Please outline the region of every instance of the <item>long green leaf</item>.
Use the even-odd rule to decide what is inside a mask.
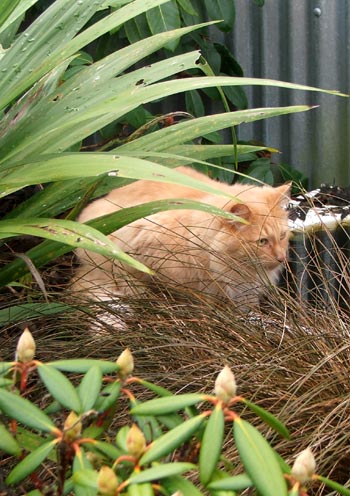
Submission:
[[[147,149],[153,152],[167,150],[172,147],[176,147],[206,134],[209,132],[220,130],[232,126],[236,126],[243,123],[251,122],[267,118],[298,112],[309,111],[313,107],[307,106],[293,106],[291,107],[283,107],[252,109],[212,115],[198,118],[194,120],[181,122],[174,126],[162,129],[151,134],[139,138],[118,148],[118,153],[126,154],[132,151],[142,150],[144,153]]]
[[[222,451],[222,446],[224,434],[224,416],[221,404],[217,404],[211,414],[206,425],[201,444],[199,459],[199,474],[201,483],[205,486],[209,483],[215,470]]]
[[[86,412],[92,408],[99,394],[102,382],[102,373],[100,368],[95,365],[86,373],[81,382],[78,389],[78,392],[82,407],[82,412]]]
[[[254,484],[250,477],[246,474],[238,474],[240,475],[225,478],[212,482],[208,486],[209,491],[225,491],[227,490],[240,491],[254,486]]]
[[[184,496],[205,496],[191,481],[180,476],[173,476],[170,478],[166,478],[162,481],[162,485],[169,491],[169,494],[175,494],[177,490],[181,492],[179,493]]]
[[[24,13],[33,5],[39,1],[37,0],[6,0],[2,2],[1,7],[4,6],[6,9],[8,5],[11,5],[12,10],[9,14],[4,21],[5,15],[0,22],[0,34],[4,32],[9,26],[19,19],[21,19]]]
[[[274,416],[268,412],[264,409],[253,403],[248,400],[244,399],[243,402],[251,410],[255,413],[270,426],[284,437],[287,439],[290,439],[290,434],[287,428]]]
[[[154,441],[146,452],[141,458],[139,462],[140,466],[150,463],[155,460],[159,460],[164,456],[165,456],[181,445],[197,431],[202,424],[205,418],[203,414],[201,414],[186,421],[165,434]]]
[[[6,26],[6,22],[10,16],[16,8],[20,0],[2,0],[0,7],[0,33],[4,30],[3,26],[7,27]]]
[[[6,479],[6,483],[10,485],[15,484],[21,481],[30,474],[46,459],[57,443],[58,442],[57,438],[42,445],[34,451],[28,455],[19,463],[16,466],[10,473]]]
[[[0,423],[0,450],[4,451],[9,454],[16,456],[19,456],[21,452],[21,449],[18,443],[14,437],[9,433],[4,424]]]
[[[194,405],[204,400],[206,395],[195,393],[190,393],[177,396],[168,396],[161,398],[153,399],[146,402],[138,405],[131,410],[131,414],[140,415],[151,415],[149,416],[163,415],[177,411],[186,407]]]
[[[68,372],[81,373],[87,373],[91,368],[98,367],[104,374],[113,373],[118,370],[116,363],[103,360],[87,359],[68,359],[66,360],[61,360],[50,362],[46,365],[48,365],[62,371]]]
[[[69,312],[75,310],[72,306],[66,304],[60,303],[25,303],[20,305],[16,305],[6,308],[0,310],[0,326],[16,322],[27,321],[47,315],[52,315]]]
[[[334,481],[322,476],[317,475],[316,478],[321,482],[331,489],[332,491],[336,491],[338,493],[343,496],[350,496],[350,490],[346,488],[342,485]]]
[[[21,397],[16,394],[0,389],[0,408],[7,416],[20,422],[24,425],[33,428],[37,430],[51,433],[57,430],[50,418],[46,415],[37,407],[27,399]]]
[[[236,445],[244,466],[249,476],[253,482],[258,492],[263,496],[287,496],[287,486],[277,459],[273,450],[255,427],[238,417],[234,423],[234,433]]]
[[[59,242],[74,247],[79,247],[96,252],[109,257],[114,257],[133,266],[139,270],[148,273],[152,272],[145,266],[128,255],[118,248],[116,244],[103,235],[98,231],[91,227],[71,221],[56,219],[49,219],[35,218],[33,219],[0,221],[0,238],[20,234],[24,234],[41,237]]]
[[[132,474],[128,480],[130,484],[140,484],[145,482],[149,482],[168,477],[175,475],[178,475],[191,470],[195,468],[195,465],[191,463],[181,462],[176,462],[172,463],[167,463],[147,469],[139,473]]]
[[[41,379],[52,396],[63,406],[77,413],[81,413],[82,409],[82,405],[76,390],[72,383],[58,370],[52,366],[40,363],[37,369]]]

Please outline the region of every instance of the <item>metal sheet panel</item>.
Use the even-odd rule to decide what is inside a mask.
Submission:
[[[231,49],[242,66],[246,77],[259,77],[275,79],[350,92],[350,0],[265,0],[265,7],[259,7],[251,0],[236,0],[237,15],[234,34],[226,37],[225,42]],[[303,104],[318,105],[320,107],[306,113],[280,117],[241,126],[239,133],[240,139],[257,139],[279,149],[282,153],[276,160],[295,166],[310,178],[310,187],[316,186],[323,182],[344,186],[350,184],[350,100],[317,93],[308,93],[272,88],[247,88],[250,107],[258,107]]]

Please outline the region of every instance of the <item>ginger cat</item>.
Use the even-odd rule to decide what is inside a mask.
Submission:
[[[229,185],[217,182],[198,172],[186,167],[180,167],[178,171],[209,184],[238,198],[240,202],[181,186],[141,180],[112,191],[106,196],[93,202],[82,211],[79,221],[83,222],[116,211],[121,208],[161,199],[184,198],[211,204],[237,215],[249,223],[244,223],[215,216],[198,210],[177,210],[162,212],[136,221],[109,235],[120,248],[154,270],[155,275],[151,276],[97,254],[78,249],[77,253],[80,263],[73,285],[74,290],[93,300],[111,300],[115,296],[127,296],[140,293],[154,281],[178,288],[183,287],[221,300],[225,297],[231,300],[239,307],[246,310],[258,304],[260,293],[266,283],[276,283],[287,252],[289,234],[286,208],[290,185],[276,187],[241,184]]]

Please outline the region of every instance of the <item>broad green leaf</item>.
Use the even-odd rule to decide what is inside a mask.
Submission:
[[[69,305],[61,303],[26,303],[19,305],[15,305],[11,307],[5,308],[0,310],[0,326],[10,323],[27,321],[44,316],[57,314],[62,313],[66,313],[75,310],[74,308]]]
[[[344,496],[350,496],[350,489],[346,488],[342,485],[334,481],[322,476],[318,475],[315,478],[324,484],[333,491],[335,491],[341,495]]]
[[[97,489],[97,479],[98,475],[96,471],[93,469],[92,465],[88,459],[85,452],[83,448],[81,448],[74,458],[73,463],[73,476],[70,480],[73,485],[74,489],[74,496],[96,496],[98,492]],[[79,478],[81,477],[82,484],[79,483]],[[70,494],[69,492],[64,494]]]
[[[235,5],[234,1],[210,0],[204,0],[207,12],[210,18],[215,19],[222,19],[223,21],[218,26],[222,31],[227,32],[231,31],[233,28],[235,17]]]
[[[141,458],[139,462],[140,466],[150,463],[165,456],[181,445],[197,431],[202,424],[205,418],[203,414],[201,414],[186,421],[182,424],[174,428],[154,441],[146,452]]]
[[[96,489],[96,493],[94,494],[97,494],[98,484],[98,474],[95,470],[89,469],[82,469],[74,472],[73,476],[73,480],[74,484],[78,484],[84,487],[89,488]]]
[[[81,403],[82,409],[82,413],[92,409],[99,394],[102,383],[102,374],[101,370],[98,366],[94,366],[90,368],[83,378],[78,388],[78,393]]]
[[[172,476],[171,478],[167,478],[162,480],[162,484],[169,492],[169,494],[173,494],[177,491],[181,491],[180,492],[182,496],[205,496],[193,483],[186,479],[179,476]]]
[[[117,380],[104,388],[101,393],[101,397],[96,401],[95,409],[101,412],[104,412],[113,406],[116,402],[119,396],[121,387],[121,383]]]
[[[273,450],[257,429],[247,422],[238,417],[234,423],[234,435],[237,448],[241,459],[249,477],[250,477],[259,493],[263,496],[287,496],[287,489],[286,482],[277,459]]]
[[[172,1],[165,4],[155,8],[151,9],[146,12],[146,16],[150,29],[153,34],[169,31],[175,29],[180,28],[181,24],[180,16],[178,7],[177,2]],[[178,45],[178,40],[172,42],[168,42],[164,47],[174,52]]]
[[[191,463],[181,462],[174,462],[172,463],[164,463],[160,465],[145,470],[135,474],[132,474],[128,480],[130,484],[138,484],[146,482],[149,482],[168,477],[175,475],[178,475],[191,470],[195,468],[195,465]]]
[[[0,362],[0,375],[4,375],[6,374],[12,369],[16,362]]]
[[[154,416],[159,415],[164,415],[168,413],[172,413],[184,408],[198,403],[205,400],[205,395],[196,393],[191,393],[187,394],[169,396],[150,400],[135,407],[131,410],[131,415],[150,415]]]
[[[105,442],[97,440],[96,440],[93,445],[93,450],[97,449],[96,450],[106,456],[111,460],[114,461],[120,456],[124,453],[123,452],[115,446],[109,442]],[[90,444],[89,449],[92,449]]]
[[[55,399],[63,406],[77,413],[82,413],[82,405],[76,390],[72,383],[57,369],[52,366],[40,363],[37,368],[40,377],[46,387],[53,397]]]
[[[58,439],[54,439],[42,445],[34,451],[28,455],[20,462],[16,466],[10,473],[6,479],[6,483],[10,485],[16,484],[32,473],[48,456],[58,442]]]
[[[4,424],[0,423],[0,450],[4,451],[9,454],[16,456],[19,456],[21,452],[21,449],[18,443],[15,438],[11,435],[7,429]]]
[[[287,428],[274,416],[263,408],[244,398],[242,402],[251,410],[259,416],[266,423],[276,431],[280,434],[287,439],[290,439],[290,434]]]
[[[0,377],[0,387],[5,387],[13,385],[14,381],[15,380],[9,379],[5,379],[7,378]]]
[[[65,360],[60,360],[48,363],[49,366],[65,372],[86,373],[92,368],[97,366],[104,374],[113,373],[118,370],[116,363],[103,360],[89,359],[69,359]]]
[[[143,483],[141,484],[132,484],[127,486],[127,495],[130,496],[155,496],[155,492],[154,491],[151,483]]]
[[[82,248],[96,252],[109,257],[114,257],[146,273],[151,273],[151,271],[141,263],[135,260],[118,248],[116,244],[96,230],[90,226],[88,226],[71,221],[56,219],[51,219],[36,218],[32,219],[18,220],[0,221],[0,238],[10,234],[23,234],[40,237],[57,241],[70,246]]]
[[[16,394],[0,389],[0,408],[9,418],[14,419],[20,422],[24,425],[35,429],[41,431],[52,433],[58,430],[57,429],[49,417],[42,412],[41,410],[28,400],[19,396]]]
[[[199,459],[199,474],[201,483],[205,486],[209,483],[215,470],[221,454],[224,434],[224,428],[225,424],[224,419],[224,415],[221,404],[217,404],[211,414],[206,424],[201,444]]]
[[[254,483],[247,474],[238,474],[240,475],[225,478],[212,482],[208,486],[209,491],[224,491],[229,490],[238,491],[242,491],[247,488],[254,487]]]
[[[198,15],[196,11],[193,7],[191,3],[191,0],[177,0],[177,2],[185,12],[189,14],[189,15],[196,16]]]

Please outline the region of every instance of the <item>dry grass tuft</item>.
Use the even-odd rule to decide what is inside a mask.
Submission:
[[[37,345],[39,359],[53,359],[72,357],[89,357],[115,359],[125,347],[131,347],[136,363],[136,374],[170,389],[174,392],[211,391],[217,374],[225,363],[235,372],[240,394],[268,409],[287,425],[292,434],[292,441],[281,440],[260,422],[256,422],[283,456],[291,462],[297,453],[309,446],[313,449],[317,460],[317,472],[341,483],[349,482],[350,450],[349,435],[350,415],[349,401],[350,395],[349,366],[350,350],[350,323],[348,309],[340,309],[338,295],[334,288],[334,281],[340,278],[345,293],[350,287],[350,280],[343,253],[335,255],[341,260],[341,274],[324,265],[324,254],[312,260],[312,271],[309,265],[310,261],[299,252],[299,273],[295,273],[287,290],[277,290],[272,292],[263,312],[243,316],[228,302],[212,305],[191,294],[182,294],[180,299],[169,294],[144,296],[132,302],[131,312],[123,305],[108,307],[119,326],[103,324],[103,313],[107,305],[99,304],[101,331],[94,334],[87,330],[89,318],[88,313],[80,312],[45,321],[33,330]],[[6,358],[11,357],[14,347],[14,331],[9,329],[1,335],[2,354]],[[300,299],[306,291],[317,292],[317,306],[308,305]],[[326,248],[333,258],[337,247],[321,240],[318,245]],[[227,456],[234,461],[236,455],[233,446],[227,442]],[[317,275],[317,284],[304,283],[301,275],[313,281]],[[320,496],[323,489],[316,486],[313,494]],[[245,418],[252,418],[249,412],[244,412]],[[128,324],[121,329],[120,320]],[[318,240],[314,239],[313,246],[317,246]]]

